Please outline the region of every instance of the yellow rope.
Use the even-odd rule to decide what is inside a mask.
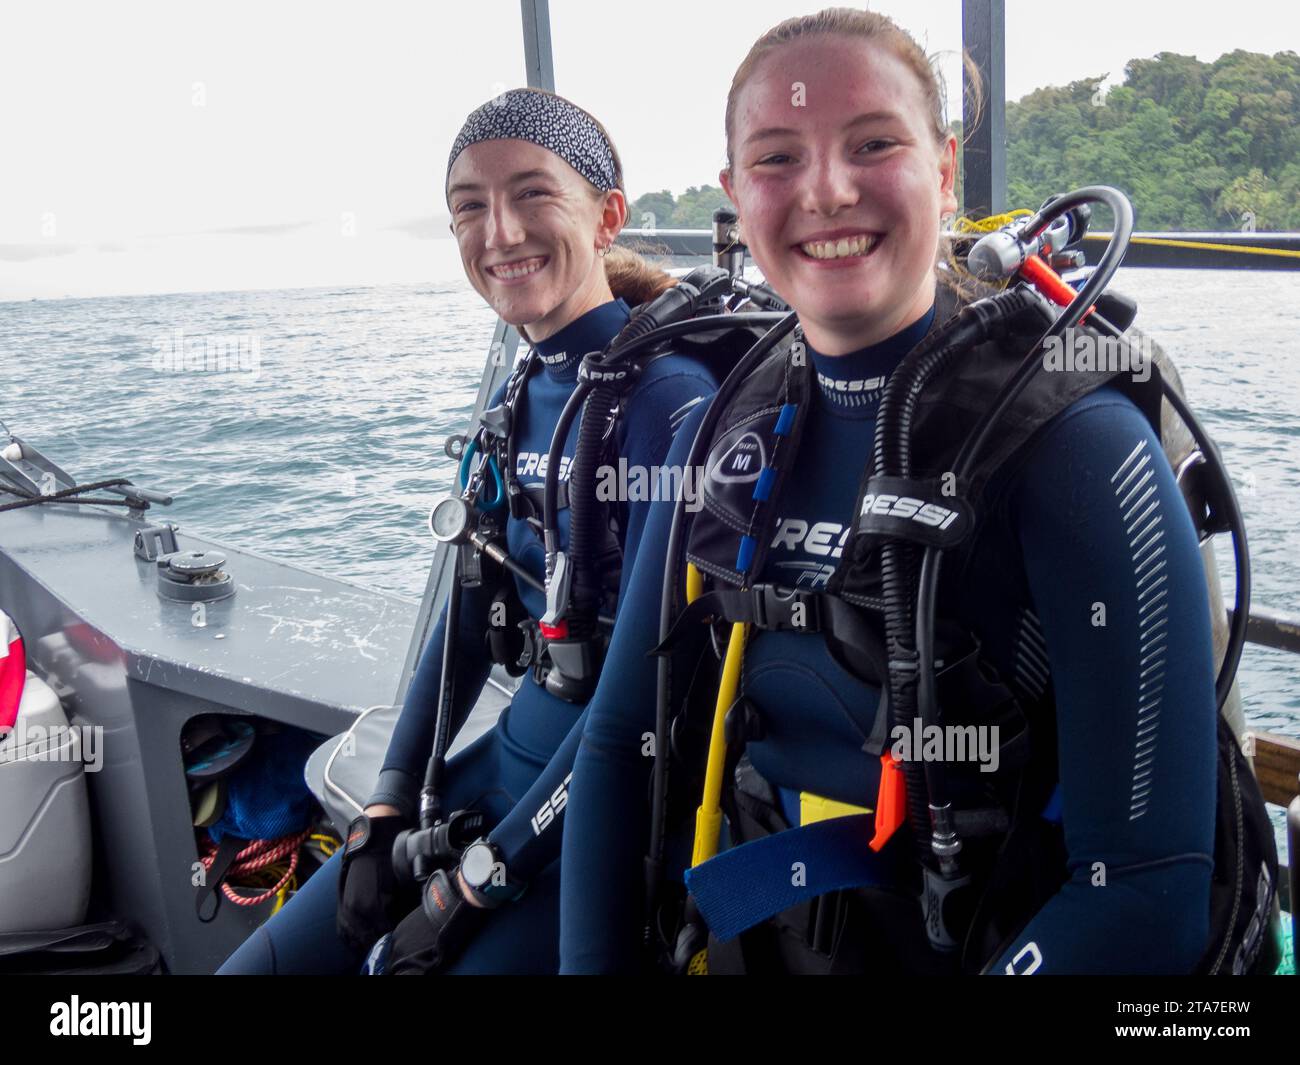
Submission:
[[[1300,251],[1223,244],[1162,238],[1140,237],[1133,237],[1130,243],[1194,249],[1222,251],[1233,253],[1267,255],[1288,258],[1300,258]],[[1109,234],[1086,234],[1084,240],[1109,241]]]
[[[1002,228],[1018,218],[1032,215],[1031,211],[1021,208],[1004,213],[977,220],[964,216],[956,218],[946,236],[976,235],[992,232]],[[985,283],[965,269],[964,263],[948,254],[946,264],[950,270],[965,282],[975,284]],[[1010,282],[1011,278],[1004,278],[992,284],[993,289],[1004,289]]]
[[[1016,219],[1033,215],[1030,210],[1022,208],[976,220],[963,216],[954,220],[951,228],[953,233],[986,233],[995,231],[1009,224]]]
[[[309,836],[309,841],[317,843],[319,849],[327,859],[333,855],[339,846],[341,841],[335,836],[320,833],[316,833]]]
[[[293,895],[297,891],[298,887],[296,873],[277,893],[275,903],[270,913],[273,915],[278,912]]]
[[[1242,254],[1249,254],[1289,258],[1300,258],[1300,251],[1177,239],[1135,236],[1131,240],[1132,244],[1219,251]],[[963,216],[953,222],[951,232],[955,234],[982,234],[997,230],[1019,218],[1029,216],[1034,212],[1022,208],[976,220]],[[1085,234],[1084,240],[1109,241],[1110,234]]]

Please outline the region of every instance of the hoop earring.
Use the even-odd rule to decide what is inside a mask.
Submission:
[[[606,257],[610,249],[610,245],[606,245],[597,249],[598,256],[602,258]]]

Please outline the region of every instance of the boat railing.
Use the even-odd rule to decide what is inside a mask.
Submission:
[[[1264,730],[1248,729],[1243,736],[1243,749],[1250,758],[1265,801],[1287,809],[1287,853],[1290,863],[1290,870],[1282,872],[1280,883],[1282,909],[1292,911],[1293,901],[1300,892],[1300,814],[1300,739]],[[1300,655],[1300,617],[1265,607],[1253,607],[1248,620],[1247,643]]]

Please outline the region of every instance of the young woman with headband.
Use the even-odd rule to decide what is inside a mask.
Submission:
[[[344,848],[224,964],[221,973],[356,972],[374,942],[400,924],[388,943],[386,972],[552,972],[557,970],[558,846],[533,829],[534,806],[501,823],[552,759],[585,708],[550,693],[536,669],[523,683],[492,729],[446,763],[443,810],[479,810],[493,829],[482,843],[510,874],[506,899],[472,887],[455,869],[436,882],[446,886],[444,928],[428,922],[419,896],[396,880],[389,857],[394,839],[415,824],[417,798],[433,744],[446,611],[426,643],[373,794]],[[544,577],[544,550],[526,501],[539,498],[553,429],[575,385],[582,356],[602,349],[628,323],[632,309],[675,283],[614,243],[628,216],[621,163],[608,134],[596,119],[564,98],[541,90],[517,89],[491,100],[470,114],[454,143],[448,163],[446,197],[466,276],[485,301],[523,336],[535,354],[512,402],[512,469],[502,471],[521,507],[506,522],[507,550],[539,580]],[[716,386],[713,374],[696,360],[670,353],[649,363],[618,422],[619,452],[630,466],[659,467],[682,420]],[[485,645],[492,589],[465,588],[461,604],[452,735],[463,725],[493,665]],[[623,574],[630,574],[649,504],[631,501],[621,535]],[[525,581],[509,578],[534,625],[547,609],[543,595]],[[551,849],[525,877],[529,852]],[[576,421],[563,454],[566,465],[573,454]]]

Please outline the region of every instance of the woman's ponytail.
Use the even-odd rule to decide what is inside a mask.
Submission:
[[[622,298],[629,306],[634,307],[654,299],[668,288],[676,285],[677,280],[658,268],[653,266],[639,254],[624,247],[612,244],[604,260],[606,277],[614,298]]]

